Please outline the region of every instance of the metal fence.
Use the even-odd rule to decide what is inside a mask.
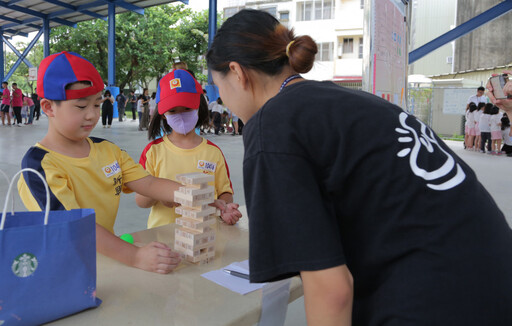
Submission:
[[[432,110],[432,106],[433,88],[408,88],[408,94],[407,111],[415,116],[426,124],[430,127],[432,127],[433,115]]]

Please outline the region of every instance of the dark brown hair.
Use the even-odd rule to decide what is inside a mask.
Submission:
[[[148,139],[153,140],[160,136],[163,132],[164,135],[169,133],[173,130],[168,124],[166,118],[165,120],[164,115],[158,113],[158,107],[154,110],[156,110],[151,120],[150,124],[148,128]],[[205,98],[201,94],[200,98],[200,102],[198,114],[198,120],[195,127],[199,127],[203,125],[206,119],[208,121],[208,104]]]
[[[310,36],[295,37],[293,29],[289,30],[271,15],[263,11],[244,9],[228,19],[218,31],[207,55],[207,62],[210,69],[226,74],[229,69],[229,62],[235,61],[245,68],[258,70],[270,75],[280,74],[284,66],[288,65],[295,71],[299,73],[306,73],[312,68],[317,50],[317,45]]]

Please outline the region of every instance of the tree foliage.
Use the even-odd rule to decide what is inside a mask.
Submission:
[[[116,85],[123,89],[128,85],[130,89],[134,84],[145,86],[154,78],[159,78],[170,70],[174,61],[184,61],[188,63],[190,69],[194,71],[199,79],[207,79],[201,73],[204,63],[201,57],[207,50],[208,11],[197,13],[182,5],[163,5],[147,8],[143,16],[132,12],[116,15]],[[106,83],[108,76],[108,67],[107,22],[98,19],[79,23],[76,28],[62,26],[52,29],[50,42],[51,52],[56,53],[64,50],[77,52],[92,62],[97,68]]]

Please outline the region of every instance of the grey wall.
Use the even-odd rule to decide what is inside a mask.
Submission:
[[[508,64],[512,62],[512,43],[509,32],[512,25],[512,11],[509,12],[466,35],[456,40],[454,70],[457,71],[462,71]],[[500,3],[503,0],[458,0],[457,9],[457,26]]]

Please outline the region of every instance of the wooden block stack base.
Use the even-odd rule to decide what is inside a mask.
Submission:
[[[186,186],[181,187],[174,194],[175,202],[182,204],[174,210],[182,217],[176,219],[176,224],[180,226],[175,229],[175,250],[181,254],[182,258],[194,263],[208,263],[215,257],[215,237],[216,209],[208,205],[214,201],[214,188],[207,183],[214,181],[214,176],[200,173],[179,174],[176,179]]]

